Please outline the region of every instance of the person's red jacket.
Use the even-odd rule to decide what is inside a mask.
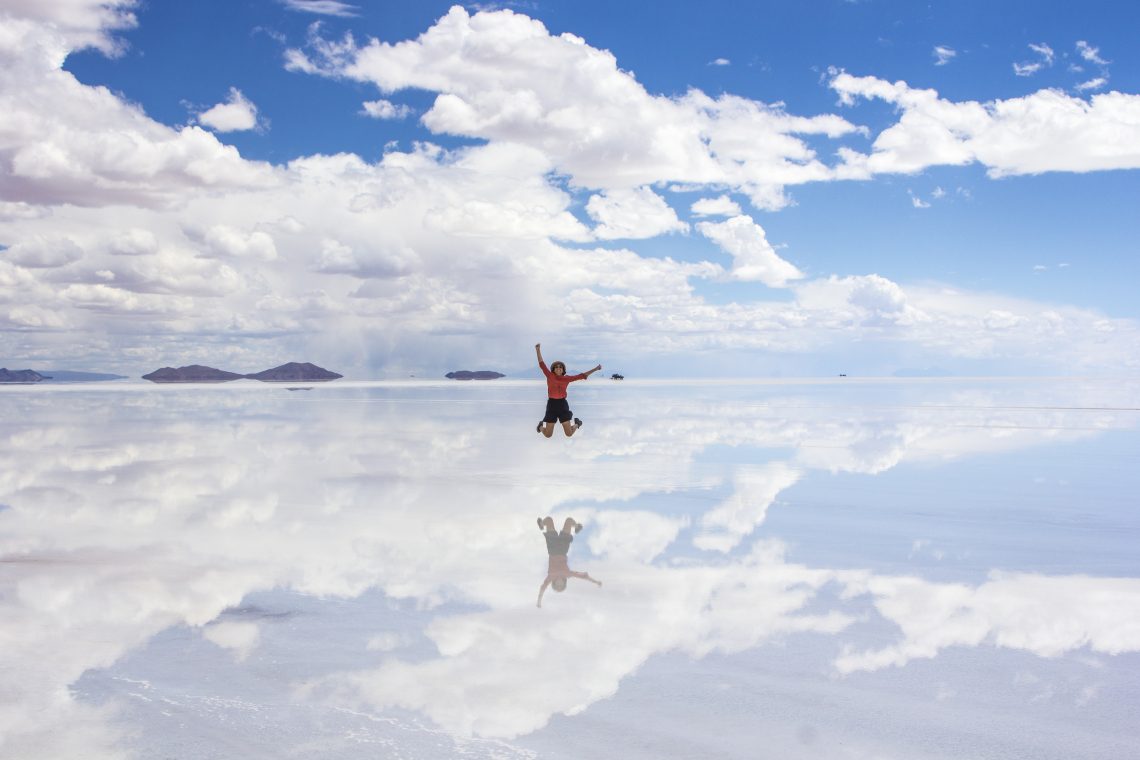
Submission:
[[[572,375],[567,375],[559,376],[550,371],[544,361],[538,364],[546,377],[548,388],[548,396],[552,399],[565,399],[567,396],[567,388],[568,384],[575,381],[587,379],[587,375],[583,373]]]

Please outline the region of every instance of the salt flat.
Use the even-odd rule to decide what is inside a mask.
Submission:
[[[1140,560],[1139,555],[1140,383],[1119,380],[841,380],[818,381],[592,381],[572,387],[571,405],[586,424],[572,440],[535,434],[544,388],[532,381],[335,383],[297,392],[263,384],[169,387],[134,385],[0,388],[0,757],[444,757],[1100,758],[1133,756],[1140,703]],[[584,522],[568,564],[604,581],[601,589],[577,580],[535,605],[548,557],[535,517]]]

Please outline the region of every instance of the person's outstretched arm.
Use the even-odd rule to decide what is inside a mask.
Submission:
[[[602,369],[602,365],[598,364],[593,368],[583,373],[587,378],[592,374]]]
[[[593,578],[586,572],[581,572],[571,571],[570,576],[582,579],[587,580],[599,586],[602,586],[602,581]]]
[[[540,588],[537,603],[537,607],[541,608],[541,601],[545,591],[551,581],[549,575],[544,581]]]

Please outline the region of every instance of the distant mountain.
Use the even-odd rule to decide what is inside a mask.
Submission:
[[[460,370],[447,373],[445,377],[449,379],[462,380],[490,380],[500,378],[506,375],[495,371],[489,371],[485,370],[477,371]]]
[[[207,383],[224,382],[241,379],[252,379],[267,382],[317,382],[334,380],[344,376],[312,364],[291,362],[274,368],[251,374],[239,374],[199,365],[193,365],[177,368],[164,367],[141,377],[153,382],[162,383]]]
[[[243,375],[200,365],[191,365],[177,368],[164,367],[141,377],[157,383],[210,383],[225,382],[243,378]]]
[[[59,370],[46,370],[48,379],[61,382],[87,382],[104,381],[124,379],[128,376],[114,374]]]
[[[253,374],[248,374],[243,377],[268,382],[329,381],[341,378],[344,376],[330,371],[310,363],[304,363],[290,362],[277,367]]]
[[[0,368],[0,383],[33,383],[42,381],[50,378],[35,371],[29,369],[19,370],[9,370],[5,368]]]

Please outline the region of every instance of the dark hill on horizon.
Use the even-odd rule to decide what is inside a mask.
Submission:
[[[51,378],[30,369],[18,370],[9,370],[5,368],[0,368],[0,383],[35,383]]]
[[[225,382],[243,378],[243,375],[201,365],[190,365],[177,368],[164,367],[142,376],[143,379],[158,383],[208,383]]]
[[[481,370],[477,371],[461,370],[447,373],[445,377],[449,379],[462,380],[486,380],[497,379],[505,376],[504,374],[494,371]]]
[[[323,382],[337,379],[343,376],[310,363],[290,362],[277,367],[250,374],[239,374],[201,365],[192,365],[176,368],[164,367],[141,377],[155,383],[209,383],[226,382],[241,379],[252,379],[264,382]]]
[[[244,377],[265,382],[328,381],[341,378],[344,376],[309,363],[290,362],[258,373],[244,375]]]

